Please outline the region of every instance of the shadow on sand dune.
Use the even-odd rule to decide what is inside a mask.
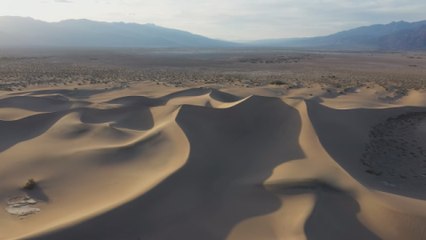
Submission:
[[[15,108],[28,110],[38,112],[49,112],[66,110],[71,107],[71,103],[68,99],[64,97],[59,95],[53,96],[36,97],[30,96],[17,96],[0,99],[0,108]]]
[[[83,123],[105,123],[110,122],[111,126],[115,127],[138,130],[146,130],[152,128],[154,124],[152,114],[148,107],[134,105],[130,106],[124,106],[119,108],[103,110],[104,109],[86,108],[74,109],[49,113],[36,114],[21,119],[10,121],[6,121],[0,120],[0,129],[2,141],[0,141],[0,153],[21,142],[35,138],[43,134],[47,131],[60,119],[66,115],[75,112],[80,112],[82,115],[81,119]],[[89,130],[82,128],[76,130],[81,133]],[[71,134],[79,134],[75,132]]]
[[[218,101],[225,102],[235,102],[241,100],[241,98],[228,93],[222,92],[215,89],[209,88],[191,88],[171,93],[157,98],[153,98],[142,96],[129,96],[113,99],[107,102],[113,104],[140,104],[151,107],[155,106],[159,106],[167,104],[170,100],[183,97],[188,97],[201,96],[207,94],[213,99]]]
[[[318,180],[313,179],[299,182],[289,182],[281,184],[268,185],[268,189],[277,194],[284,195],[293,195],[311,193],[315,195],[315,206],[305,224],[304,228],[307,239],[312,240],[318,239],[320,240],[325,239],[329,240],[350,239],[356,240],[361,239],[365,240],[372,239],[379,239],[378,237],[359,222],[356,216],[360,210],[360,206],[350,194]]]
[[[275,167],[287,161],[300,158],[304,155],[298,143],[301,126],[301,120],[297,110],[283,103],[279,98],[253,97],[229,109],[216,109],[194,106],[183,106],[178,115],[176,121],[184,131],[190,143],[190,156],[184,166],[149,192],[134,200],[99,216],[70,227],[38,237],[41,239],[204,239],[225,239],[234,226],[247,218],[272,212],[281,206],[281,201],[272,193],[266,190],[262,184],[271,174]]]
[[[43,189],[39,186],[37,186],[33,189],[29,190],[24,190],[25,194],[38,201],[45,202],[49,202],[50,200],[50,199]]]
[[[14,94],[10,94],[13,95],[17,95],[26,94],[34,96],[41,95],[51,95],[49,94],[59,95],[57,94],[64,96],[68,98],[79,99],[86,99],[95,95],[96,95],[120,89],[120,88],[116,87],[118,88],[101,89],[103,90],[97,89],[63,89],[43,90],[29,91],[25,92],[21,92]]]
[[[0,153],[20,142],[34,138],[44,133],[58,120],[66,114],[65,112],[55,112],[53,113],[46,113],[33,115],[22,119],[11,121],[4,121],[0,120],[0,129],[2,141],[0,141]]]
[[[110,122],[111,126],[121,128],[143,131],[141,130],[147,130],[153,127],[154,123],[152,115],[150,110],[147,106],[134,104],[130,104],[114,108],[107,109],[85,108],[81,109],[81,122],[91,124],[105,123]]]
[[[415,107],[405,107],[381,109],[344,109],[346,110],[335,109],[322,105],[318,99],[306,101],[309,116],[321,143],[324,148],[337,163],[341,166],[354,178],[365,186],[378,190],[421,199],[426,199],[426,192],[415,188],[409,189],[408,185],[404,185],[404,189],[400,189],[383,183],[383,179],[378,176],[366,173],[366,167],[362,165],[361,158],[366,146],[369,142],[369,136],[371,128],[375,125],[382,122],[391,117],[395,117],[405,113],[412,112],[425,111],[425,108]]]

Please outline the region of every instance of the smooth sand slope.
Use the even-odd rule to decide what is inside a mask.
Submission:
[[[426,92],[413,91],[401,99],[383,99],[379,88],[364,88],[357,92],[341,95],[331,94],[318,87],[288,90],[277,87],[219,89],[199,88],[181,89],[146,83],[120,90],[75,89],[40,89],[16,93],[0,92],[0,239],[224,239],[426,239]],[[11,207],[21,207],[23,200],[26,207],[39,209],[28,216],[17,216],[6,212]],[[32,190],[23,190],[23,186],[31,177],[37,184]]]

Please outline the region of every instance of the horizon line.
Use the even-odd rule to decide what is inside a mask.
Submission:
[[[35,18],[30,16],[5,15],[1,15],[0,18],[4,17],[17,18],[24,18],[46,23],[59,23],[69,21],[86,21],[99,23],[120,24],[127,24],[146,25],[150,25],[162,28],[182,31],[212,39],[217,40],[238,43],[262,41],[277,40],[284,40],[303,39],[308,38],[323,37],[332,35],[341,32],[349,31],[355,29],[365,27],[380,25],[388,25],[394,23],[417,23],[426,21],[426,20],[414,21],[410,22],[405,20],[395,20],[391,22],[385,23],[380,23],[368,25],[363,25],[348,29],[334,32],[329,34],[308,36],[294,37],[283,37],[273,38],[251,39],[239,39],[241,40],[233,39],[234,40],[229,39],[225,39],[213,37],[193,32],[183,29],[167,27],[167,26],[160,25],[150,22],[143,23],[126,21],[110,21],[100,20],[85,18],[70,18],[53,21],[44,20]]]

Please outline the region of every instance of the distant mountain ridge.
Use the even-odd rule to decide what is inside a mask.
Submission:
[[[184,48],[229,47],[236,46],[236,43],[212,39],[184,31],[157,26],[153,24],[117,23],[98,22],[84,19],[80,20],[66,20],[54,23],[50,23],[37,20],[31,18],[15,17],[0,17],[0,46],[17,47],[124,47],[165,48]]]
[[[319,48],[334,49],[357,50],[363,49],[368,50],[426,50],[426,21],[422,21],[410,23],[408,22],[400,21],[387,24],[379,24],[361,27],[336,33],[331,35],[319,37],[287,39],[281,39],[261,40],[252,42],[252,45],[258,46],[281,47]]]
[[[139,48],[213,48],[236,47],[273,47],[348,50],[380,50],[387,51],[410,50],[426,50],[426,21],[422,21],[410,23],[402,21],[361,27],[325,36],[306,38],[280,39],[271,39],[248,42],[243,44],[209,38],[184,31],[162,27],[152,24],[143,24],[116,22],[112,23],[93,21],[84,19],[76,20],[67,20],[51,23],[41,21],[30,18],[18,17],[0,17],[0,47],[87,47],[106,48],[110,47]]]

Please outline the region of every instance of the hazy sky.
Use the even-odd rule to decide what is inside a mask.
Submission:
[[[311,0],[172,0],[0,0],[0,15],[17,16],[27,16],[46,21],[57,21],[70,18],[77,19],[83,18],[104,21],[118,21],[142,23],[154,23],[161,26],[185,30],[210,37],[231,40],[246,40],[270,38],[295,37],[323,35],[359,26],[377,23],[386,23],[397,20],[416,21],[426,19],[426,0],[420,0]]]

